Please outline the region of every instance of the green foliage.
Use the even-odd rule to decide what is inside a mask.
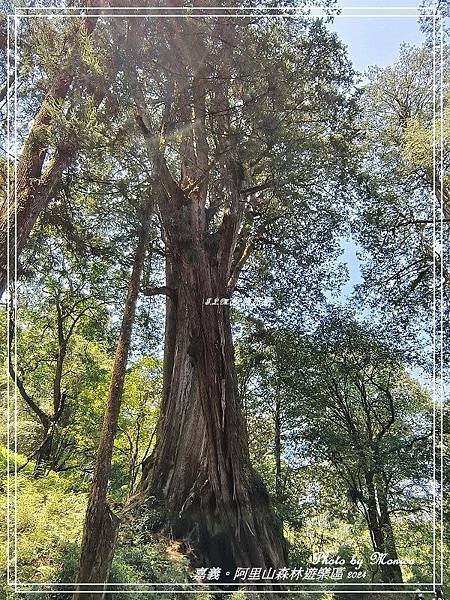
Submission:
[[[429,578],[430,568],[426,550],[423,555],[402,542],[430,529],[429,505],[431,501],[428,482],[431,465],[431,402],[428,392],[404,371],[399,353],[389,348],[379,333],[357,323],[344,311],[335,310],[325,317],[312,334],[306,334],[284,329],[250,328],[238,347],[238,362],[242,394],[250,430],[251,453],[274,498],[275,505],[284,522],[292,564],[304,564],[320,551],[335,555],[345,550],[363,558],[367,581],[371,580],[370,556],[373,550],[368,530],[364,473],[379,479],[379,494],[386,496],[402,557],[415,555],[416,569],[405,569],[405,575],[412,579],[419,573]],[[276,418],[280,421],[281,495],[275,488]]]
[[[159,400],[161,395],[162,377],[162,366],[161,361],[147,356],[133,365],[126,375],[123,397],[123,409],[120,416],[118,433],[115,444],[114,477],[115,491],[119,500],[124,500],[128,496],[132,495],[139,481],[140,465],[150,454],[155,442],[155,434],[157,421],[159,413]]]
[[[75,579],[87,494],[74,491],[71,478],[51,472],[43,479],[34,480],[32,464],[26,464],[25,456],[17,455],[17,463],[20,470],[17,480],[17,489],[18,577],[21,582],[69,582]],[[193,580],[186,556],[180,552],[177,543],[155,538],[144,542],[136,538],[121,541],[116,552],[111,577],[111,582],[129,583],[188,582]],[[2,573],[6,573],[6,530],[2,527],[0,539],[0,568]],[[2,495],[6,490],[6,448],[0,446],[0,462],[2,477],[0,484]],[[14,524],[14,482],[10,478],[10,524],[12,533]],[[6,523],[6,506],[1,507],[0,518]],[[10,556],[12,560],[14,546],[11,539]],[[131,594],[125,594],[117,596],[124,600]],[[10,452],[10,462],[14,464],[14,454]]]
[[[287,540],[290,566],[308,565],[319,551],[349,557],[356,551],[364,560],[368,580],[379,577],[368,565],[373,546],[367,514],[369,477],[375,481],[378,503],[387,501],[398,554],[415,562],[402,570],[406,581],[429,581],[432,561],[431,468],[431,403],[429,391],[411,367],[430,368],[422,350],[429,340],[429,310],[435,251],[432,247],[433,131],[443,132],[444,171],[449,165],[448,72],[444,69],[444,111],[433,125],[431,49],[404,47],[396,64],[369,72],[369,81],[360,90],[343,45],[322,19],[306,18],[262,19],[239,25],[230,50],[233,65],[223,74],[224,41],[217,21],[198,25],[205,100],[208,185],[203,236],[208,240],[213,265],[230,198],[228,160],[242,171],[241,221],[236,229],[236,250],[230,261],[245,257],[233,301],[237,367],[252,464],[265,482]],[[173,35],[155,18],[137,35],[126,19],[101,19],[92,36],[74,26],[75,19],[22,19],[19,58],[20,139],[25,137],[55,75],[71,72],[71,90],[66,98],[45,101],[50,124],[33,133],[40,144],[51,147],[44,164],[50,168],[56,152],[75,152],[53,192],[54,197],[35,225],[19,263],[20,286],[17,322],[9,324],[1,313],[1,330],[14,326],[17,334],[17,374],[23,385],[17,391],[18,456],[0,445],[2,474],[17,459],[19,572],[22,580],[67,582],[75,579],[84,514],[111,376],[116,342],[144,200],[153,199],[150,237],[142,288],[163,285],[168,243],[161,226],[164,192],[142,137],[133,99],[136,84],[141,86],[154,131],[174,179],[193,193],[202,185],[183,173],[190,134],[199,153],[197,108],[174,74],[178,70]],[[155,446],[162,393],[163,302],[140,295],[107,496],[116,511],[137,500],[142,465]],[[125,513],[110,580],[123,583],[192,582],[191,553],[170,538],[152,534],[162,519],[150,502],[130,517]],[[346,268],[337,264],[342,240],[351,231],[359,246],[363,278],[356,297],[361,302],[355,310],[330,310],[324,298],[338,296]],[[53,438],[52,454],[41,477],[35,477],[36,457],[47,431],[27,394],[50,419]],[[223,84],[230,108],[225,136],[220,91]],[[0,186],[6,186],[5,159],[0,159]],[[448,285],[444,248],[437,253]],[[9,352],[3,334],[0,345],[2,364]],[[443,174],[444,201],[448,203],[448,175]],[[207,591],[192,595],[201,600],[213,597]],[[248,595],[240,590],[230,596],[242,600]],[[1,372],[1,392],[6,388],[6,373]],[[450,512],[447,500],[444,507],[447,523]],[[98,91],[107,90],[99,106]],[[450,542],[445,531],[446,558]],[[129,593],[114,598],[128,600]]]
[[[426,322],[433,300],[432,291],[434,287],[439,291],[439,281],[433,282],[433,214],[437,220],[436,235],[440,237],[440,218],[444,218],[442,231],[443,249],[436,248],[436,270],[442,268],[445,281],[443,288],[444,302],[448,302],[447,294],[448,286],[448,202],[449,128],[448,98],[449,76],[446,57],[448,50],[444,43],[444,56],[442,89],[443,110],[441,115],[439,90],[433,97],[433,52],[430,46],[418,47],[403,46],[398,59],[394,64],[382,69],[374,68],[370,70],[368,83],[361,98],[361,124],[362,138],[357,188],[360,199],[352,227],[356,239],[364,251],[362,266],[364,282],[359,291],[359,300],[370,305],[375,314],[383,314],[383,320],[405,345],[414,339],[413,346],[426,339]],[[442,180],[437,172],[433,177],[433,159],[439,165],[442,157]],[[436,60],[436,70],[440,71],[439,56]],[[443,195],[441,208],[441,182]]]
[[[51,473],[44,479],[34,479],[31,464],[20,470],[16,480],[17,488],[17,505],[14,501],[14,484],[12,475],[10,479],[10,525],[11,529],[10,558],[13,559],[14,553],[13,535],[15,522],[17,526],[17,541],[18,575],[19,580],[26,582],[60,581],[61,571],[65,562],[65,556],[73,547],[79,543],[82,525],[82,519],[85,509],[85,495],[74,492],[69,481],[55,473]],[[2,527],[1,542],[2,553],[0,557],[2,573],[6,568],[6,530]],[[6,492],[6,465],[2,464],[1,487]],[[25,464],[25,457],[17,455],[18,468]],[[6,461],[6,450],[2,446],[1,451],[2,463]],[[6,523],[6,506],[2,506],[2,521]],[[11,467],[14,463],[14,455],[10,453]]]
[[[192,576],[188,566],[187,558],[177,550],[177,544],[162,540],[152,539],[151,543],[141,543],[134,545],[123,545],[119,547],[113,567],[111,582],[143,582],[147,583],[168,582],[188,582],[192,580]]]

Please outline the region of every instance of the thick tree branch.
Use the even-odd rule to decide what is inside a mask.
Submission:
[[[23,381],[14,370],[12,356],[12,341],[14,337],[14,330],[15,326],[12,320],[10,322],[10,327],[8,355],[8,368],[11,379],[12,378],[16,385],[22,398],[29,407],[36,415],[41,423],[45,431],[49,429],[52,421],[50,416],[49,416],[41,409],[27,392]]]
[[[167,286],[160,286],[158,287],[147,287],[142,290],[142,294],[149,297],[159,295],[164,295],[170,298],[175,302],[177,301],[177,294],[176,290]]]

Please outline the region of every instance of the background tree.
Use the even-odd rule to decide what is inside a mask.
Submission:
[[[336,507],[328,513],[341,519],[347,509],[349,517],[358,508],[363,516],[370,534],[373,550],[394,561],[399,559],[395,543],[393,522],[402,518],[402,527],[412,527],[403,520],[404,515],[423,515],[428,510],[429,502],[428,478],[431,467],[431,405],[428,394],[405,373],[397,356],[372,333],[347,316],[334,312],[325,319],[312,336],[287,330],[257,331],[245,340],[242,351],[249,358],[244,363],[245,382],[253,404],[247,400],[246,406],[250,407],[249,426],[258,434],[257,421],[270,422],[271,411],[267,404],[273,402],[271,430],[277,438],[278,406],[283,406],[284,438],[283,450],[286,478],[291,486],[296,474],[300,477],[302,493],[307,494],[309,464],[316,473],[308,493],[316,495],[325,485],[328,494],[333,488],[333,480],[343,482],[347,490],[347,503],[342,504],[342,487],[335,490]],[[402,581],[401,568],[397,565],[382,564],[378,567],[367,566],[374,578],[387,582]],[[270,481],[277,480],[279,469],[278,443],[272,443],[270,463],[265,458],[263,470]],[[297,514],[289,502],[284,508],[287,515]],[[257,448],[268,448],[263,439],[259,438]],[[273,494],[278,499],[276,482]],[[253,366],[250,376],[249,363]],[[327,503],[321,500],[322,507]]]
[[[388,559],[395,561],[399,558],[395,543],[392,519],[396,512],[426,510],[427,478],[430,466],[431,408],[427,394],[409,378],[396,357],[373,336],[355,323],[332,318],[321,329],[322,342],[315,336],[314,341],[316,359],[304,365],[306,373],[306,422],[313,426],[303,434],[323,457],[337,472],[339,477],[346,483],[350,499],[362,509],[369,529],[374,551],[385,555],[386,563],[379,566],[383,582],[402,582],[401,567],[387,563]],[[420,455],[421,470],[414,460]]]
[[[39,279],[40,292],[36,295],[36,287],[30,286],[28,295],[22,297],[22,304],[17,314],[17,322],[14,321],[14,313],[10,313],[9,350],[9,370],[12,380],[17,382],[18,392],[27,412],[39,422],[41,431],[32,444],[27,443],[23,451],[28,447],[29,459],[34,458],[36,475],[41,475],[49,469],[56,471],[69,468],[75,441],[71,435],[71,420],[78,407],[83,390],[82,374],[84,379],[89,376],[87,369],[92,351],[86,338],[86,333],[92,341],[101,341],[108,333],[98,325],[105,322],[105,306],[89,295],[87,274],[79,273],[80,277],[76,277],[73,263],[69,277],[67,272],[68,264],[66,257],[61,256],[58,241],[54,239],[41,252],[46,258],[44,270],[52,263],[52,274],[43,273]],[[17,349],[17,358],[13,355]]]
[[[37,219],[53,196],[65,169],[70,165],[80,148],[83,136],[80,117],[85,110],[96,111],[104,100],[115,74],[113,66],[104,53],[102,63],[93,61],[93,52],[90,37],[94,31],[98,17],[86,17],[79,19],[56,19],[52,21],[37,19],[24,19],[26,26],[17,21],[18,33],[17,56],[10,56],[11,64],[25,64],[18,72],[20,80],[13,82],[15,91],[22,86],[22,78],[32,79],[33,91],[36,85],[41,93],[33,96],[34,104],[40,97],[40,103],[37,108],[26,104],[26,110],[14,115],[13,121],[19,123],[18,143],[22,142],[22,148],[17,160],[17,172],[14,176],[17,185],[8,205],[7,198],[3,196],[0,212],[0,262],[1,266],[0,295],[4,292],[7,281],[7,256],[13,265],[15,255],[19,256]],[[28,131],[29,120],[26,113],[30,108],[34,112],[31,126]],[[84,109],[80,109],[80,103],[73,101],[83,99]],[[24,35],[28,35],[27,42],[23,43]],[[87,6],[94,6],[88,1]],[[11,77],[9,72],[5,78]],[[17,218],[17,232],[15,223]]]
[[[444,303],[443,309],[446,314],[448,283],[447,247],[448,219],[450,215],[448,183],[446,172],[449,160],[448,145],[448,73],[445,67],[443,85],[444,113],[440,114],[440,58],[427,46],[419,48],[404,46],[396,63],[383,69],[374,68],[369,71],[370,80],[362,97],[366,151],[363,164],[371,165],[362,180],[363,199],[354,224],[355,237],[366,253],[362,266],[364,277],[363,293],[373,297],[373,305],[391,315],[392,326],[401,329],[419,327],[433,301],[433,285],[439,305],[441,283],[443,287]],[[444,168],[441,172],[441,126],[443,137],[442,159]],[[434,244],[433,221],[434,216],[436,220],[436,244]],[[444,209],[441,215],[441,190]],[[442,217],[442,240],[439,234]],[[436,168],[432,167],[435,156]],[[432,77],[435,68],[435,83]]]

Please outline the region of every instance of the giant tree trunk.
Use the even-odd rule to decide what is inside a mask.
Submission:
[[[231,20],[216,26],[221,31],[209,48],[205,41],[210,33],[205,21],[171,19],[164,24],[172,50],[170,68],[175,75],[167,99],[167,113],[176,115],[180,133],[180,165],[178,174],[173,173],[176,163],[167,163],[156,132],[161,130],[148,112],[139,78],[135,77],[132,86],[140,126],[161,185],[159,204],[170,277],[175,288],[176,307],[171,304],[166,326],[165,385],[154,451],[143,466],[142,493],[157,506],[161,517],[148,524],[150,529],[159,529],[180,540],[184,540],[194,549],[196,566],[221,566],[223,579],[233,578],[236,565],[266,568],[285,565],[286,553],[281,528],[274,515],[266,489],[250,464],[246,429],[238,396],[229,310],[227,305],[205,305],[206,298],[227,298],[232,291],[243,263],[248,240],[242,228],[245,201],[242,191],[245,175],[236,147],[237,139],[230,118],[229,93],[232,80],[232,50],[236,35],[235,26]],[[210,169],[213,164],[217,165],[222,187],[221,209],[213,208],[220,215],[220,225],[211,223],[207,208]],[[220,58],[214,60],[216,71],[211,72],[207,56],[214,44],[221,46]],[[207,98],[215,110],[207,109]],[[216,139],[212,149],[211,135]]]
[[[221,566],[225,578],[237,566],[281,566],[285,561],[285,551],[281,530],[274,517],[265,487],[250,465],[246,430],[238,397],[229,311],[229,306],[205,305],[205,298],[226,296],[226,282],[222,280],[214,256],[192,237],[187,247],[176,241],[172,249],[173,257],[179,268],[179,286],[177,291],[176,328],[174,335],[174,359],[167,395],[162,405],[156,446],[152,455],[144,465],[142,487],[148,497],[154,497],[161,513],[162,528],[180,540],[184,540],[194,547],[198,565]],[[172,240],[176,240],[176,232],[170,232]]]
[[[114,441],[116,436],[126,368],[131,340],[132,329],[149,235],[150,221],[150,205],[148,205],[143,216],[143,222],[135,255],[123,315],[120,333],[116,349],[107,405],[105,411],[102,430],[94,470],[94,474],[86,513],[77,579],[77,583],[92,584],[89,589],[99,584],[99,593],[86,594],[79,586],[73,597],[75,600],[88,600],[102,596],[102,587],[107,583],[115,546],[119,523],[119,519],[111,510],[107,501],[107,491],[110,475]]]

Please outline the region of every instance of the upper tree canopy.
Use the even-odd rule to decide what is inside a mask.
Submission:
[[[265,294],[263,286],[271,285],[277,305],[294,292],[299,300],[317,298],[328,276],[337,248],[336,240],[344,225],[342,210],[351,144],[355,134],[353,119],[356,109],[353,86],[353,74],[342,45],[320,19],[247,18],[243,18],[101,19],[90,32],[74,27],[74,19],[22,19],[19,32],[19,120],[21,138],[39,142],[49,158],[57,156],[71,142],[69,174],[72,178],[93,179],[84,190],[101,191],[100,178],[110,187],[154,185],[150,191],[164,213],[165,195],[178,196],[181,204],[198,203],[199,231],[213,253],[217,251],[229,215],[236,219],[227,291],[232,292],[242,271],[246,269],[246,281],[236,287],[241,292],[253,286],[252,295]],[[66,96],[56,99],[44,95],[63,71],[71,76]],[[37,110],[45,105],[46,121],[35,131],[28,132]],[[149,160],[142,143],[142,133],[146,135],[153,159]],[[27,101],[30,85],[43,93],[34,95],[31,103]],[[65,217],[70,217],[63,194],[58,194]],[[60,183],[56,182],[52,193],[58,193]]]

